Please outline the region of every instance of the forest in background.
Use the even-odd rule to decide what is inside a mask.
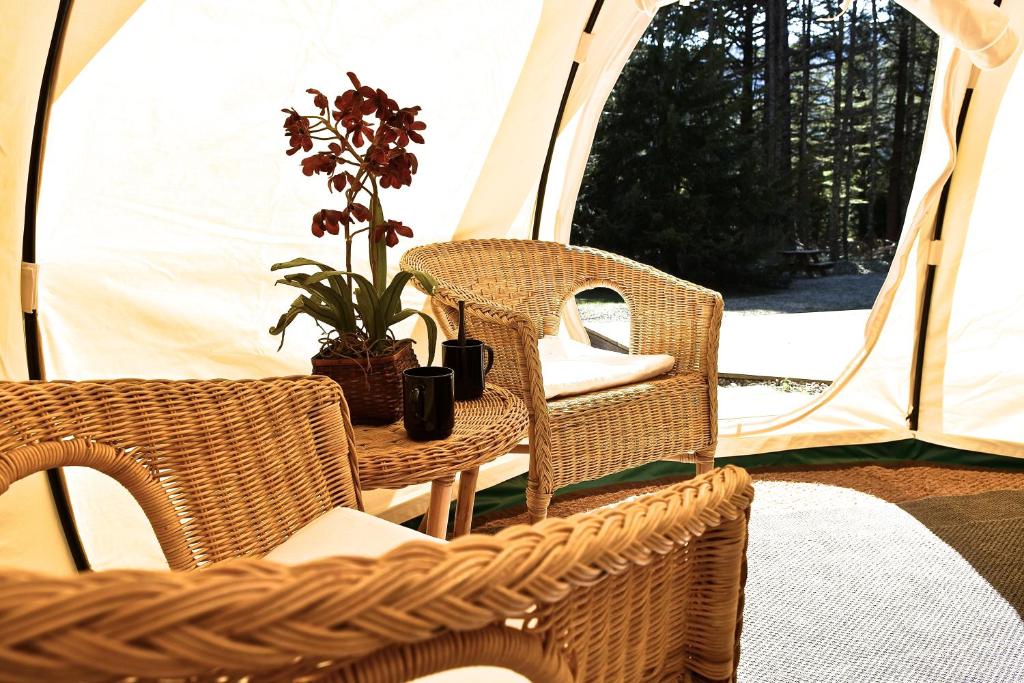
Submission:
[[[836,22],[821,21],[840,12],[835,0],[699,0],[689,7],[671,5],[659,11],[628,62],[603,111],[574,216],[573,241],[619,253],[696,282],[731,293],[784,284],[778,252],[797,243],[826,250],[831,260],[861,259],[884,253],[899,237],[923,138],[938,43],[937,36],[902,8],[886,0],[856,0]]]

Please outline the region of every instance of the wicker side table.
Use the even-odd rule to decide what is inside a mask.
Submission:
[[[354,431],[360,481],[360,486],[365,489],[379,488],[396,489],[428,481],[432,482],[430,502],[427,514],[427,534],[443,538],[447,527],[451,490],[456,472],[460,474],[455,529],[456,536],[468,533],[471,525],[476,483],[480,465],[508,453],[528,430],[528,417],[524,404],[510,392],[498,386],[488,386],[480,400],[456,402],[454,431],[447,439],[415,443],[407,437],[401,421],[383,426],[355,426]]]

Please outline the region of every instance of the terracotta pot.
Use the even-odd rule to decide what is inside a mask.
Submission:
[[[321,358],[317,356],[312,358],[313,373],[327,376],[335,380],[341,387],[347,403],[353,424],[388,424],[401,419],[403,412],[403,397],[402,374],[406,369],[418,367],[419,363],[412,349],[412,340],[404,340],[397,343],[397,351],[390,355],[356,359],[342,358]]]

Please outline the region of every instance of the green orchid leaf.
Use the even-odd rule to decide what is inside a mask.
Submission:
[[[375,344],[385,337],[387,329],[380,313],[379,300],[376,296],[372,287],[360,286],[355,291],[357,306],[365,329],[371,344]]]
[[[394,315],[388,322],[388,328],[414,315],[419,315],[426,325],[429,349],[428,350],[428,366],[432,364],[434,359],[438,333],[436,322],[425,312],[414,309],[403,309]]]
[[[305,258],[297,258],[287,262],[274,264],[271,267],[271,271],[302,266],[314,266],[325,272],[330,272],[335,273],[342,272],[320,262]],[[349,292],[349,296],[351,296],[349,284],[343,277],[339,277],[335,275],[331,277],[331,287],[340,292]]]
[[[377,293],[369,279],[362,275],[361,274],[349,271],[335,271],[343,276],[351,276],[358,286],[362,288],[367,289],[370,297],[374,302],[375,305],[379,299]]]
[[[394,316],[396,312],[402,308],[401,301],[401,295],[406,285],[412,277],[412,273],[403,272],[398,272],[381,297],[381,306],[384,318],[387,320]]]
[[[358,331],[358,325],[350,294],[346,296],[345,292],[340,292],[317,281],[326,277],[330,280],[332,271],[328,271],[318,275],[296,274],[285,275],[283,279],[285,284],[301,288],[313,294],[317,294],[321,300],[335,310],[338,318],[338,324],[334,326],[342,333]]]
[[[375,193],[371,200],[370,206],[371,216],[368,237],[369,258],[375,291],[380,295],[385,291],[387,284],[387,246],[384,239],[374,240],[375,228],[384,224],[385,220],[379,199]]]
[[[306,292],[316,304],[328,308],[336,318],[340,321],[342,317],[341,313],[334,304],[332,300],[334,298],[329,288],[322,285],[312,284],[307,284],[301,281],[282,278],[276,281],[276,284],[282,284],[300,289]]]
[[[314,302],[310,297],[300,296],[293,301],[287,312],[280,317],[277,324],[269,329],[270,334],[274,335],[281,334],[281,340],[278,349],[279,351],[283,346],[286,329],[301,312],[309,315],[319,322],[334,327],[334,321],[329,308]]]
[[[433,294],[434,289],[438,283],[437,279],[430,275],[421,271],[412,270],[414,271],[409,271],[418,282],[423,290],[429,295]]]

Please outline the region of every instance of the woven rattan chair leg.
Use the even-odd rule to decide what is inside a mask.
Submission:
[[[427,534],[442,539],[446,537],[451,499],[451,491],[455,477],[450,476],[432,482],[429,506],[426,517],[427,521]]]
[[[695,453],[696,467],[696,474],[699,475],[709,472],[714,468],[714,462],[716,447],[715,443],[711,446]]]
[[[530,523],[533,524],[542,521],[547,517],[547,513],[552,496],[550,493],[546,494],[537,492],[532,485],[528,485],[526,494],[527,506]]]

